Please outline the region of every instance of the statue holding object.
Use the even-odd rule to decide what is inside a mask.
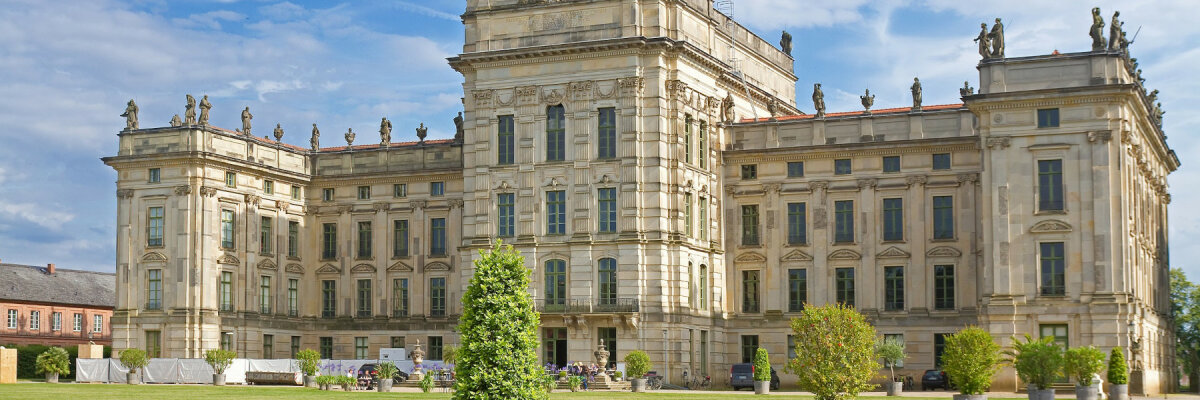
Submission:
[[[1092,40],[1092,51],[1103,51],[1105,48],[1105,39],[1103,35],[1103,28],[1105,25],[1104,21],[1100,13],[1101,11],[1099,7],[1094,7],[1092,10],[1092,23],[1089,30],[1089,34]]]
[[[392,125],[390,121],[384,116],[381,121],[380,130],[381,146],[386,147],[390,144],[391,139],[390,134],[392,130]]]
[[[918,77],[914,77],[914,82],[910,88],[911,89],[913,101],[912,110],[917,111],[921,110],[922,106],[922,87]]]
[[[1004,58],[1005,41],[1004,36],[1004,27],[1000,18],[996,18],[993,26],[988,36],[992,46],[991,57],[994,58]]]
[[[825,115],[826,108],[824,100],[824,96],[823,92],[821,88],[821,83],[815,83],[812,98],[814,105],[816,111],[815,118],[823,118]]]
[[[315,151],[319,151],[319,141],[320,133],[316,123],[313,123],[313,126],[310,141],[311,150]]]
[[[251,121],[253,117],[249,110],[248,106],[244,108],[241,114],[242,128],[242,133],[248,136],[252,135],[251,134]]]
[[[209,117],[209,113],[213,105],[208,101],[208,96],[204,95],[201,100],[199,104],[200,112],[198,124],[203,125],[208,125]]]
[[[791,56],[792,52],[792,35],[785,30],[784,29],[781,36],[780,47],[783,52]]]
[[[184,124],[189,125],[193,125],[197,124],[195,106],[196,108],[196,100],[192,95],[188,94],[186,95],[187,101],[185,108],[185,114]]]
[[[138,116],[139,108],[132,98],[127,104],[125,111],[121,116],[126,118],[126,126],[125,130],[130,131],[139,129],[139,123]]]

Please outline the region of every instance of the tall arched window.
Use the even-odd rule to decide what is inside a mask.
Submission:
[[[617,302],[617,287],[616,260],[612,258],[603,258],[599,260],[598,267],[599,303],[602,306],[615,306]]]
[[[546,146],[546,161],[565,161],[565,108],[561,105],[547,107]]]
[[[699,308],[702,310],[708,310],[708,269],[706,265],[702,264],[700,265],[699,274],[698,296]]]
[[[567,281],[566,277],[565,260],[554,259],[546,261],[544,274],[545,288],[545,304],[547,309],[554,308],[562,308],[566,306],[567,289],[566,285]]]

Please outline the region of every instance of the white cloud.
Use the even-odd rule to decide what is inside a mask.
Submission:
[[[215,11],[191,15],[184,19],[173,19],[174,23],[181,26],[195,28],[206,28],[218,31],[222,29],[221,21],[233,22],[245,20],[246,16],[232,11],[222,10]]]
[[[73,214],[52,209],[37,204],[27,203],[18,203],[12,204],[4,203],[0,203],[0,216],[18,219],[33,223],[44,228],[57,231],[62,229],[65,224],[71,221],[76,217]]]
[[[741,21],[753,21],[754,26],[766,29],[777,29],[787,27],[805,28],[810,27],[825,27],[838,24],[858,22],[864,18],[860,8],[869,3],[867,0],[825,0],[807,1],[785,0],[756,0],[735,2],[734,15],[735,19]]]

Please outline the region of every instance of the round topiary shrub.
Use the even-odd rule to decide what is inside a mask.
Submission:
[[[1128,384],[1128,367],[1123,354],[1123,349],[1119,347],[1115,347],[1111,350],[1110,354],[1107,373],[1107,378],[1110,384],[1119,385]]]
[[[646,353],[640,350],[635,350],[626,355],[624,361],[626,364],[626,372],[629,379],[642,379],[647,372],[653,367],[648,356]]]
[[[1001,358],[1000,346],[996,343],[989,333],[978,327],[971,326],[963,329],[945,339],[945,348],[942,358],[942,368],[946,373],[954,386],[964,395],[983,395],[990,387],[993,375],[997,372]]]
[[[833,305],[805,307],[800,317],[792,318],[791,327],[795,335],[795,351],[799,356],[788,363],[787,370],[797,375],[801,388],[813,393],[817,400],[838,400],[854,398],[861,392],[873,389],[875,385],[868,383],[881,367],[875,351],[876,332],[863,315],[852,308],[839,304]]]

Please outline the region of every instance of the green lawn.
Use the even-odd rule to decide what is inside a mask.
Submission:
[[[180,400],[185,399],[225,399],[229,398],[244,399],[278,399],[341,398],[368,399],[384,398],[415,399],[450,399],[450,394],[435,388],[435,393],[392,393],[319,391],[319,390],[288,387],[252,387],[230,386],[224,387],[181,385],[70,384],[19,383],[11,385],[0,385],[0,399],[68,399],[85,400],[108,399],[141,399],[146,398]],[[744,398],[752,392],[743,391],[735,393],[731,391],[656,393],[602,392],[572,393],[555,391],[550,399],[650,399],[659,400],[713,398],[726,398],[731,399]],[[811,400],[812,396],[788,395],[772,395],[769,399],[800,399]],[[919,397],[904,397],[903,400],[923,400]],[[882,397],[860,397],[860,399],[885,399]],[[927,399],[948,400],[948,396]],[[1001,398],[994,398],[990,400],[1008,400]]]

